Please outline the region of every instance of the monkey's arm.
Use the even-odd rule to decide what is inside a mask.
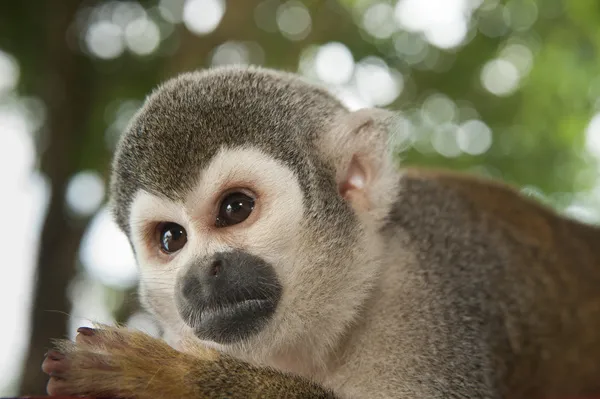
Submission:
[[[229,398],[336,398],[333,393],[305,379],[271,369],[256,367],[209,349],[195,347],[193,353],[176,351],[164,342],[139,332],[104,326],[100,329],[82,329],[75,342],[65,340],[57,341],[57,350],[49,352],[42,366],[43,371],[51,375],[47,391],[53,395],[87,395],[99,397],[113,397],[143,399],[168,398],[204,399]]]

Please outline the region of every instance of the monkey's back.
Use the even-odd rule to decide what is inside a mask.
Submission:
[[[399,199],[390,216],[392,224],[404,231],[419,260],[417,273],[434,288],[436,295],[432,307],[440,310],[436,315],[444,326],[458,324],[448,330],[470,339],[477,334],[489,344],[491,365],[498,379],[494,383],[510,397],[558,397],[600,393],[600,229],[565,218],[505,185],[481,179],[444,172],[406,169],[401,180]]]

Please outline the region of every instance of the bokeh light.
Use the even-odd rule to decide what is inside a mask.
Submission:
[[[301,1],[291,0],[285,3],[280,5],[277,9],[276,17],[277,25],[284,36],[290,40],[296,41],[301,40],[307,37],[311,31],[312,21],[309,11]]]
[[[538,9],[536,3],[532,0],[509,0],[506,5],[503,11],[503,15],[507,26],[508,26],[515,31],[525,31],[531,28],[538,16]]]
[[[588,151],[599,159],[600,159],[600,113],[596,113],[591,119],[585,131],[585,144]]]
[[[481,72],[481,81],[484,87],[491,93],[497,96],[508,96],[515,92],[518,87],[520,80],[519,71],[513,63],[504,59],[494,59],[485,64]]]
[[[492,131],[485,123],[479,120],[470,120],[463,123],[459,128],[457,132],[457,142],[460,150],[467,154],[474,155],[480,155],[488,151],[492,144]]]
[[[358,62],[356,69],[356,85],[359,93],[363,100],[375,106],[386,106],[393,102],[401,93],[404,87],[404,82],[402,74],[398,71],[391,69],[382,59],[375,57],[368,57]]]
[[[410,32],[422,32],[430,43],[437,47],[447,49],[459,46],[465,39],[467,35],[471,14],[478,4],[476,2],[465,0],[399,0],[395,9],[395,16],[400,26]]]
[[[112,313],[115,309],[110,307],[110,294],[104,286],[102,281],[97,280],[93,275],[89,276],[84,274],[76,277],[70,284],[68,293],[72,306],[70,314],[68,330],[69,338],[74,339],[77,334],[76,330],[80,327],[94,327],[94,323],[114,324],[114,317]]]
[[[518,71],[520,76],[526,76],[532,68],[533,64],[533,54],[530,48],[524,44],[518,43],[510,43],[503,48],[498,57],[512,63]]]
[[[348,82],[352,77],[355,65],[351,51],[343,44],[338,42],[332,42],[324,45],[319,48],[314,59],[315,65],[315,71],[321,81],[332,84],[343,84]]]
[[[489,2],[489,7],[484,7],[479,10],[478,17],[479,18],[478,29],[483,35],[493,38],[501,37],[507,34],[509,30],[509,27],[506,22],[504,9],[504,5],[500,4],[497,2]],[[484,2],[484,6],[485,6],[486,2]]]
[[[102,7],[107,7],[107,13],[111,14],[110,20],[117,25],[124,29],[133,21],[145,19],[147,15],[143,6],[139,3],[135,1],[111,1],[99,6]]]
[[[90,275],[95,279],[108,286],[119,288],[128,288],[133,286],[137,283],[138,273],[134,255],[126,236],[117,226],[107,208],[103,208],[96,215],[91,222],[81,244],[81,261]]]
[[[0,351],[6,355],[0,361],[0,396],[5,386],[20,376],[21,366],[27,347],[28,334],[22,332],[30,330],[30,312],[36,260],[39,244],[38,237],[46,211],[51,187],[45,177],[34,171],[36,152],[33,134],[44,120],[44,109],[35,97],[22,98],[10,91],[18,86],[21,73],[18,64],[12,56],[0,50],[0,95],[6,94],[5,98],[0,99],[0,137],[2,141],[0,148],[0,176],[2,187],[0,217],[8,228],[0,230],[0,252],[4,255],[0,267],[0,281],[6,282],[0,292],[0,303],[11,304],[0,308],[0,316],[5,326],[0,333]]]
[[[156,50],[160,43],[160,32],[158,26],[151,20],[145,17],[141,17],[128,23],[125,29],[124,36],[125,43],[131,51],[139,55],[146,55],[150,54]]]
[[[24,181],[27,181],[35,162],[35,152],[34,143],[32,139],[30,125],[26,114],[15,104],[5,104],[0,106],[0,130],[2,137],[2,145],[0,145],[0,159],[6,161],[5,170],[11,170],[3,178],[3,186],[20,184]]]
[[[224,0],[187,0],[183,9],[183,22],[190,31],[198,35],[205,35],[215,30],[221,21],[226,9],[226,5]]]
[[[183,21],[183,16],[186,0],[159,0],[158,7],[160,15],[167,21],[174,24],[179,23]]]
[[[429,52],[429,44],[418,34],[402,31],[404,32],[398,32],[393,38],[394,48],[403,61],[410,65],[420,64],[427,56]]]
[[[129,328],[137,330],[144,332],[149,335],[155,337],[160,337],[160,333],[161,331],[155,320],[153,316],[149,315],[148,313],[139,311],[132,314],[128,319],[125,325]]]
[[[215,49],[212,56],[211,64],[214,66],[219,66],[231,64],[247,65],[249,62],[249,51],[242,43],[236,42],[226,42]]]
[[[434,149],[443,156],[449,158],[454,158],[461,155],[461,150],[457,138],[459,127],[453,123],[445,123],[435,128],[431,137],[431,142]]]
[[[122,54],[125,48],[125,45],[123,39],[123,31],[121,27],[114,23],[109,21],[100,21],[92,24],[88,29],[85,36],[85,40],[88,50],[94,55],[99,58],[106,59],[112,59],[116,58]]]
[[[439,93],[435,93],[427,97],[423,104],[421,111],[422,112],[423,120],[432,125],[440,124],[450,122],[456,120],[458,111],[455,103],[445,95]]]
[[[0,293],[0,303],[11,305],[0,307],[4,327],[0,332],[0,351],[8,355],[0,359],[0,392],[11,382],[18,378],[21,371],[20,366],[25,356],[28,343],[28,334],[23,333],[31,328],[29,315],[32,303],[31,293],[34,286],[35,267],[39,245],[37,238],[41,229],[47,207],[50,191],[48,181],[35,172],[17,183],[4,180],[5,172],[2,182],[4,192],[10,192],[10,195],[3,195],[0,210],[0,217],[10,229],[0,229],[0,251],[4,254],[0,268],[0,280],[5,282]],[[15,169],[19,164],[10,163],[16,158],[0,156],[0,170],[9,170],[18,174],[31,173],[31,170]],[[3,142],[3,148],[11,149],[4,146],[8,144]]]
[[[596,211],[590,206],[595,206],[592,204],[579,204],[575,203],[562,210],[568,216],[585,223],[600,223],[600,218],[597,211]]]
[[[376,3],[367,8],[362,17],[362,26],[372,36],[379,39],[385,39],[390,37],[398,28],[398,27],[394,19],[394,8],[388,3],[380,2],[382,3]]]
[[[19,67],[17,62],[15,58],[11,55],[1,50],[0,51],[0,97],[3,93],[7,93],[15,88],[19,80]]]
[[[361,109],[367,108],[373,105],[363,99],[357,89],[355,85],[345,85],[343,86],[334,86],[328,88],[330,92],[335,95],[338,100],[351,111],[355,111]]]
[[[104,200],[105,192],[105,184],[101,176],[96,171],[81,171],[71,178],[67,187],[66,196],[67,205],[77,216],[87,217],[92,215],[100,206]]]

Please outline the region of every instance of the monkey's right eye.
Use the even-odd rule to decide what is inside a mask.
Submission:
[[[175,223],[164,223],[158,226],[160,237],[160,241],[161,249],[164,253],[168,254],[172,254],[180,250],[184,247],[187,242],[187,233],[183,227]]]

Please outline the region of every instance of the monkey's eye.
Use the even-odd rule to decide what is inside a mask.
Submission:
[[[175,253],[183,248],[187,242],[187,234],[184,228],[178,224],[172,223],[164,223],[159,226],[160,238],[161,249],[164,253],[169,254]]]
[[[226,227],[240,223],[247,219],[254,209],[254,199],[244,193],[236,192],[228,195],[223,199],[220,205],[216,221],[216,227]]]

